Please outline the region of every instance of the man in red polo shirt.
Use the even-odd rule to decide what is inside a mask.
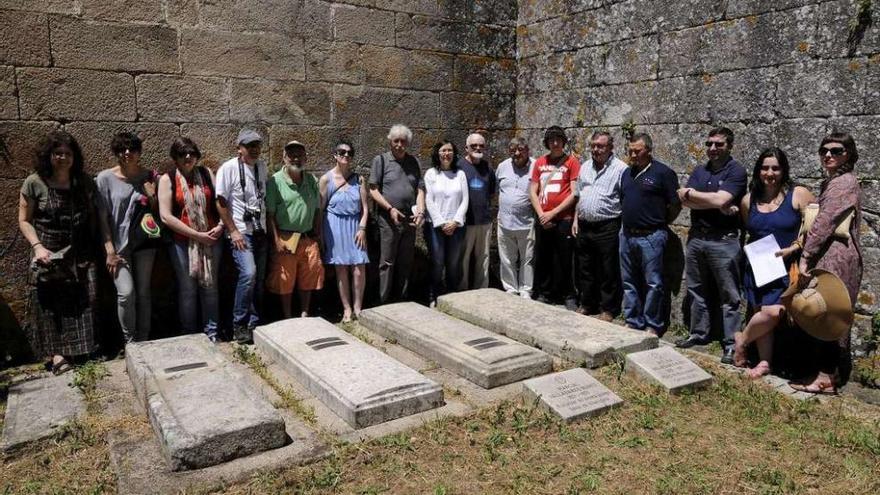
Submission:
[[[573,193],[579,173],[580,165],[578,157],[564,152],[568,139],[563,129],[557,126],[551,126],[545,132],[543,144],[550,152],[535,161],[530,186],[530,199],[538,220],[535,229],[535,286],[536,298],[543,302],[557,303],[564,302],[568,309],[575,310],[577,305],[572,269],[574,239],[571,233],[576,197]]]

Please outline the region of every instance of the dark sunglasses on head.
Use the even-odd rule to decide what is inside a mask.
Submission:
[[[824,156],[830,152],[832,156],[840,156],[846,152],[846,149],[843,147],[820,147],[819,152],[820,156]]]
[[[726,146],[726,142],[718,142],[706,141],[704,144],[706,148],[710,148],[714,147],[718,148],[722,148]]]
[[[335,151],[335,155],[342,157],[354,157],[354,150],[349,150],[339,149]]]

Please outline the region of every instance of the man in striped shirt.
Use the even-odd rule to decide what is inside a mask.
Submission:
[[[580,293],[578,313],[598,316],[600,320],[611,321],[620,311],[622,294],[619,258],[619,234],[621,226],[621,177],[628,165],[613,155],[613,138],[608,132],[597,131],[590,138],[591,157],[582,164],[577,180],[577,188],[575,192],[579,197],[576,208],[577,221],[572,223],[572,234],[576,237],[577,269],[577,280]]]

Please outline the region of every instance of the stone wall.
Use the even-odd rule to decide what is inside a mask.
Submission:
[[[868,315],[880,308],[880,244],[877,233],[880,228],[880,80],[880,5],[874,2],[872,17],[859,18],[857,0],[818,1],[694,0],[663,1],[647,0],[522,0],[517,27],[518,68],[516,122],[534,146],[539,145],[541,129],[554,123],[567,128],[577,151],[588,151],[587,138],[594,129],[610,130],[622,144],[623,129],[635,127],[654,136],[655,155],[675,168],[683,184],[690,170],[705,159],[702,143],[709,128],[723,123],[737,133],[734,154],[750,170],[760,149],[773,144],[788,152],[795,176],[818,192],[820,165],[816,152],[821,136],[835,128],[853,133],[862,156],[856,168],[864,189],[865,221],[862,226],[865,274],[858,305],[860,313]],[[677,221],[683,232],[689,220],[685,211]],[[858,36],[847,42],[851,25]]]
[[[325,169],[332,163],[329,150],[333,140],[344,135],[353,140],[360,164],[386,147],[385,137],[389,125],[403,121],[415,131],[414,149],[424,158],[430,146],[443,134],[462,143],[468,129],[483,128],[501,137],[514,127],[516,2],[512,0],[114,0],[0,0],[0,265],[0,292],[21,317],[27,245],[17,233],[18,190],[24,177],[32,171],[34,146],[50,129],[62,127],[74,134],[83,146],[90,173],[110,166],[109,140],[119,130],[136,130],[145,141],[144,161],[156,169],[165,162],[170,141],[177,135],[191,136],[201,147],[207,163],[214,164],[232,155],[234,138],[241,124],[254,124],[267,136],[271,161],[279,162],[283,144],[295,138],[308,144],[311,168]]]

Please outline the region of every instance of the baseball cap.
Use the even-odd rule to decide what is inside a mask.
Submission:
[[[247,145],[254,142],[262,142],[263,140],[260,134],[256,131],[252,129],[244,128],[239,132],[237,141],[238,145]]]

